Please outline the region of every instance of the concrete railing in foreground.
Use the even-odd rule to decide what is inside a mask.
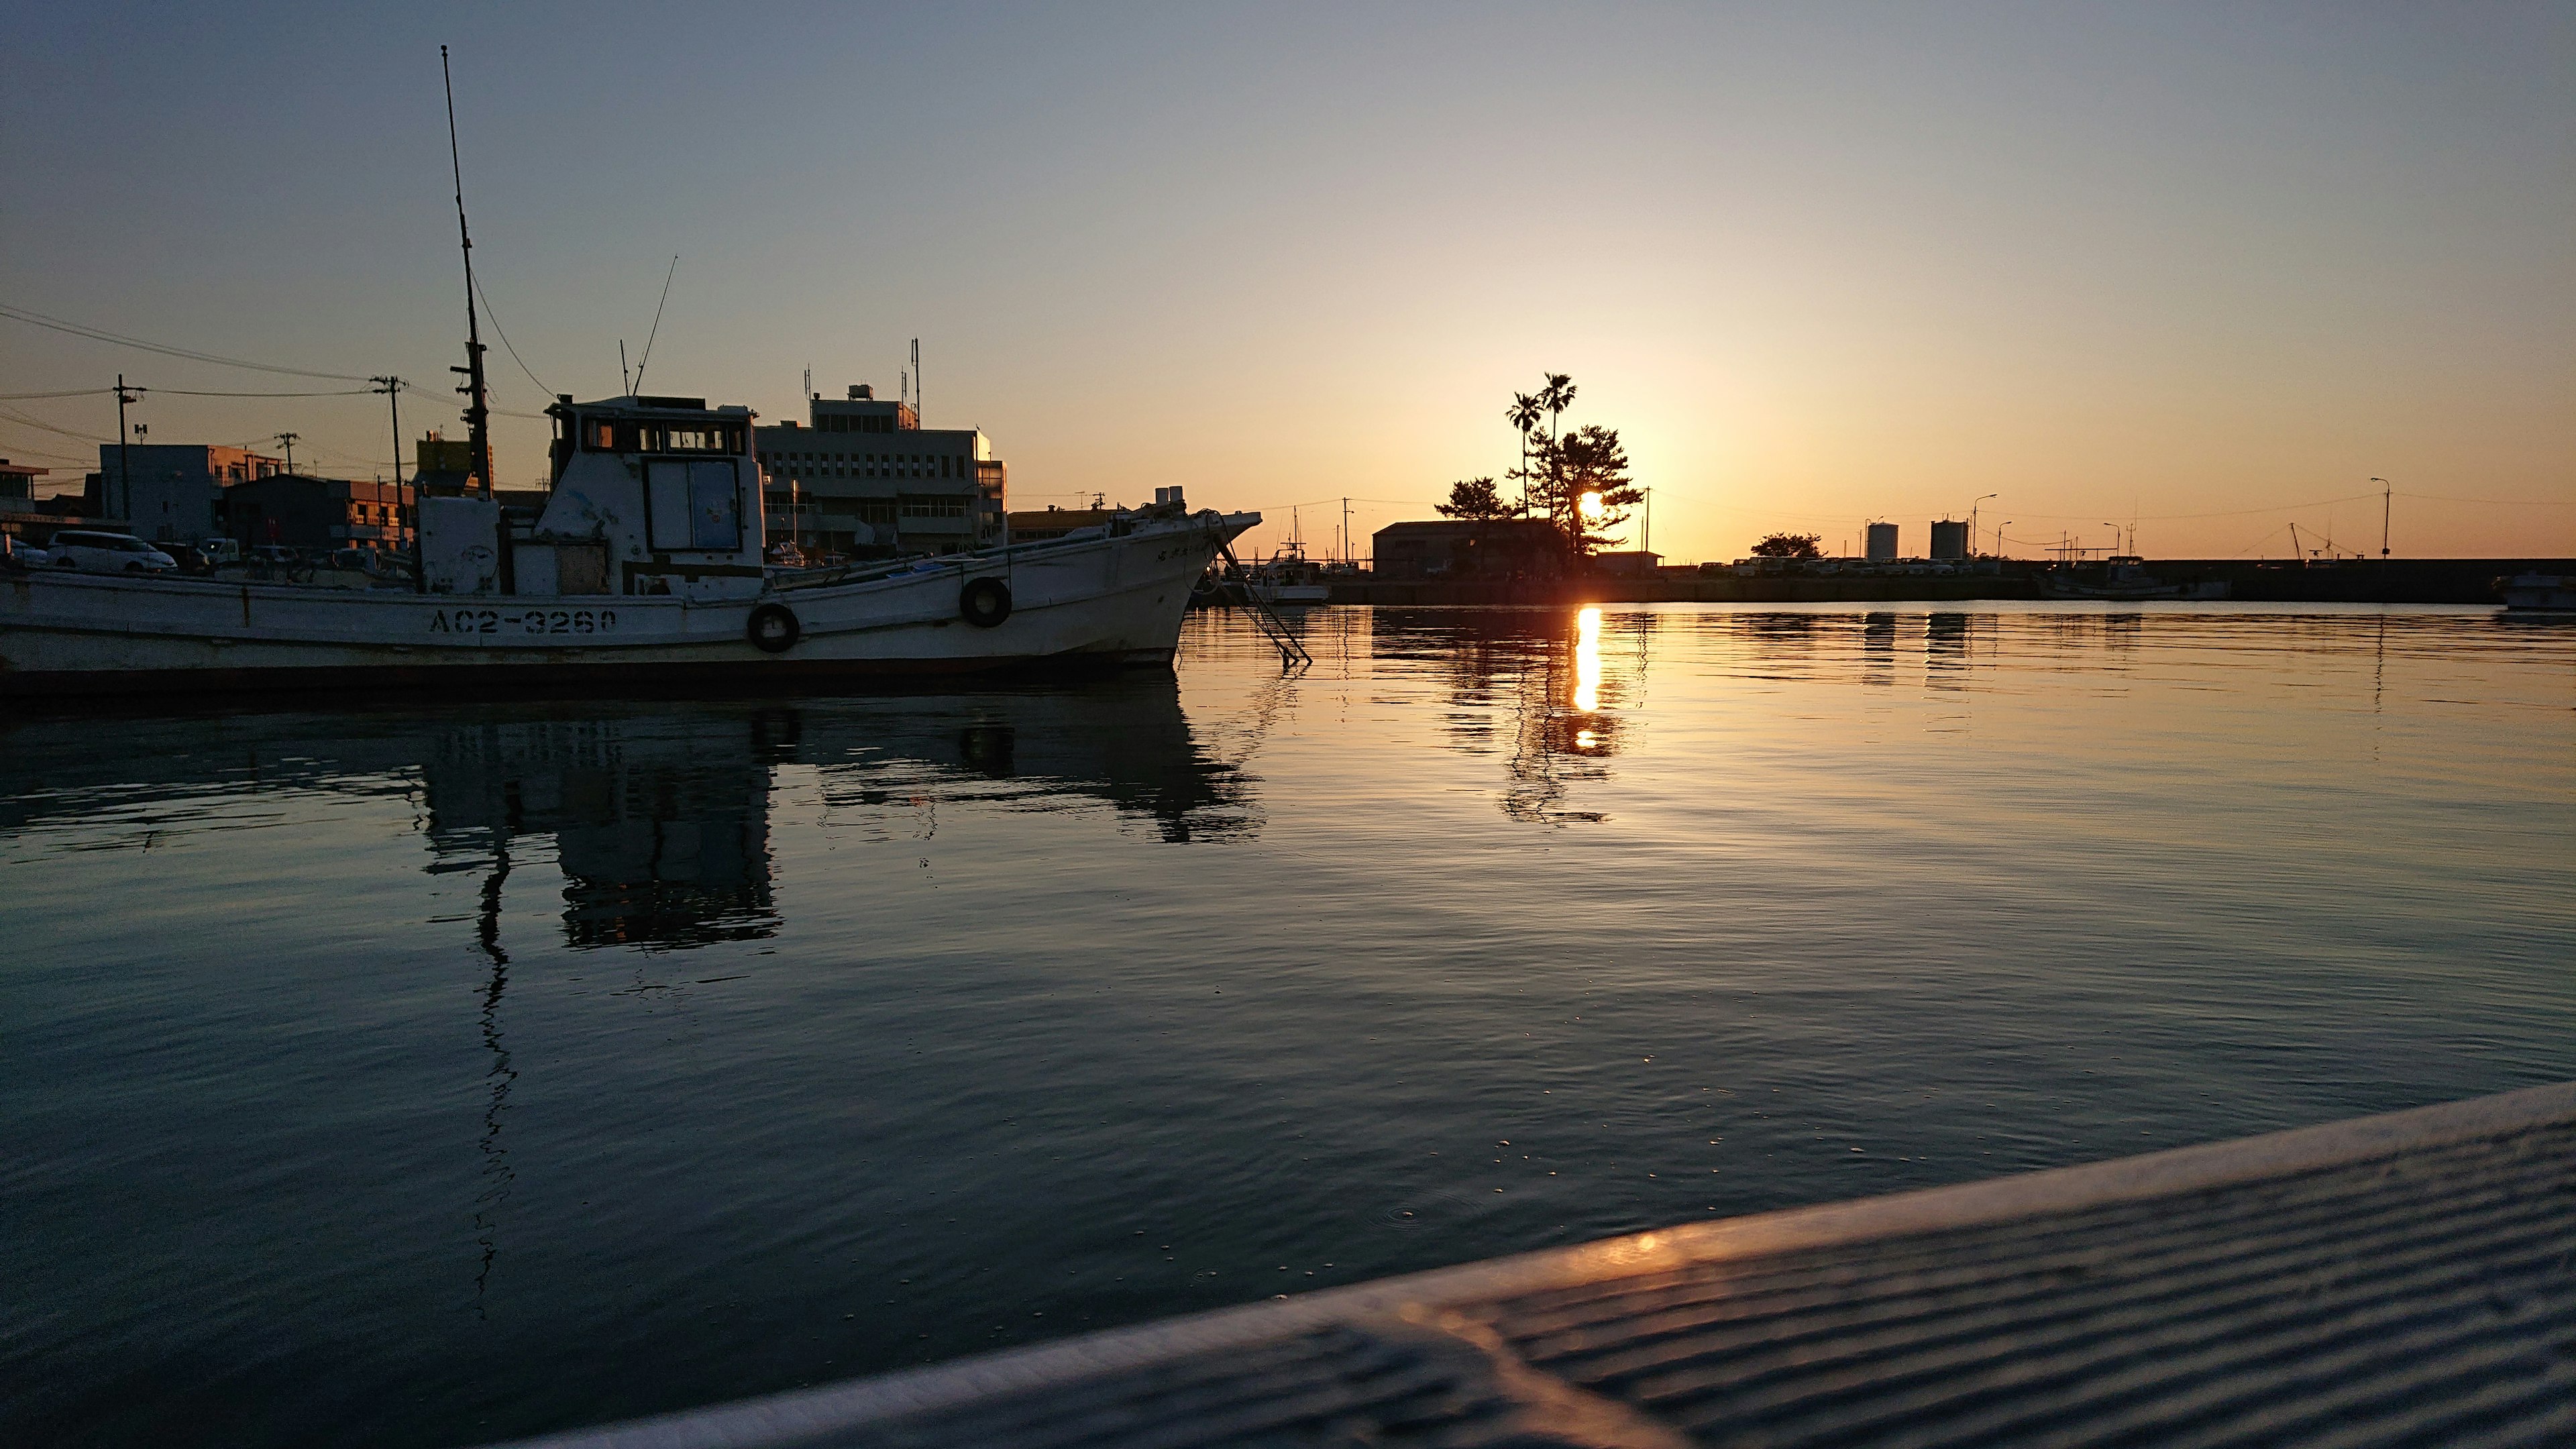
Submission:
[[[2067,1169],[1680,1227],[1172,1320],[854,1382],[531,1441],[555,1449],[734,1449],[738,1446],[1147,1445],[2187,1445],[2576,1444],[2576,1082],[2446,1105]]]

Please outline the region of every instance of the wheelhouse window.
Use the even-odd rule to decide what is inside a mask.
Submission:
[[[589,451],[663,453],[710,455],[743,455],[747,450],[747,429],[740,424],[723,422],[664,422],[594,417],[585,419],[582,428],[583,446]]]

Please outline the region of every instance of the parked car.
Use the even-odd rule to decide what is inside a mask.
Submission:
[[[194,576],[210,576],[214,571],[214,563],[198,545],[190,543],[164,542],[155,546],[168,555],[177,563],[179,573]]]
[[[48,550],[52,567],[93,572],[161,573],[177,570],[177,560],[134,535],[101,531],[65,529],[54,534]]]
[[[297,548],[279,545],[261,545],[250,549],[246,560],[252,578],[265,581],[312,582],[316,566],[306,560]]]
[[[237,565],[244,561],[243,547],[238,540],[227,537],[210,537],[197,544],[197,550],[214,566]]]
[[[48,551],[31,545],[15,535],[0,534],[0,567],[20,569],[45,566],[49,561]]]

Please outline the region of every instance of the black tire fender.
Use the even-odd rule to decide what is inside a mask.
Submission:
[[[960,598],[960,614],[967,622],[978,627],[991,628],[999,625],[1009,617],[1013,609],[1013,601],[1007,584],[998,577],[982,577],[967,582],[962,588]]]
[[[748,615],[745,634],[753,646],[766,653],[779,654],[794,646],[801,637],[801,623],[792,610],[774,601],[757,605]]]

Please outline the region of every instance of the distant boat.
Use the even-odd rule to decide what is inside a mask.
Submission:
[[[752,687],[871,674],[968,671],[1052,659],[1169,665],[1191,587],[1220,549],[1259,518],[1161,503],[1046,542],[826,569],[765,567],[763,489],[748,448],[751,414],[741,407],[708,408],[701,399],[627,396],[589,404],[557,403],[554,483],[535,518],[480,497],[430,497],[419,501],[417,593],[30,569],[0,585],[0,697],[221,688],[493,687],[515,690],[692,684]]]
[[[2226,599],[2230,589],[2224,581],[2210,581],[2192,585],[2168,583],[2147,573],[2140,555],[2112,556],[2099,566],[2059,566],[2042,572],[2037,578],[2038,591],[2046,598],[2138,601],[2165,599]]]
[[[1244,582],[1253,597],[1264,604],[1303,606],[1329,602],[1331,589],[1327,577],[1327,566],[1306,558],[1299,543],[1293,541],[1278,548],[1269,560],[1246,568]]]
[[[2576,612],[2576,581],[2566,576],[2528,572],[2497,581],[2507,611],[2516,612]]]

